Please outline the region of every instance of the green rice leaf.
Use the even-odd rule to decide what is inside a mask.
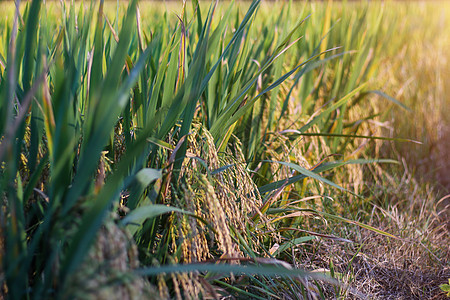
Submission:
[[[338,101],[329,107],[324,111],[317,116],[312,120],[299,129],[300,132],[304,132],[320,121],[326,116],[330,114],[330,113],[343,105],[348,102],[351,98],[352,97],[363,89],[366,85],[367,84],[363,84],[356,88]]]
[[[410,108],[403,103],[392,97],[379,90],[371,90],[373,91],[368,91],[366,92],[367,94],[372,93],[376,94],[392,102],[406,110],[410,112],[412,112],[411,108]]]
[[[166,213],[172,212],[176,212],[184,214],[193,214],[189,212],[175,207],[164,206],[166,205],[153,204],[155,205],[151,205],[139,207],[130,212],[126,217],[122,219],[120,223],[124,226],[127,225],[141,225],[144,220],[153,218]]]
[[[225,264],[191,264],[183,265],[179,264],[177,265],[171,265],[139,269],[135,271],[136,274],[146,276],[155,276],[161,274],[196,272],[210,272],[220,274],[246,275],[251,276],[255,275],[285,277],[294,277],[313,278],[323,280],[332,283],[336,283],[338,282],[324,275],[299,269],[289,269],[284,267],[268,265],[260,266],[229,265]]]
[[[288,242],[281,244],[277,250],[273,253],[274,258],[275,257],[282,252],[290,248],[306,242],[312,240],[316,239],[316,237],[314,236],[306,236],[302,237],[296,238]]]
[[[296,164],[287,162],[275,161],[267,161],[269,162],[273,162],[281,164],[289,167],[308,177],[315,179],[334,187],[341,190],[346,191],[356,196],[360,197],[360,196],[354,193],[349,190],[342,187],[332,182],[331,181],[320,176],[316,173],[307,169],[304,168]]]

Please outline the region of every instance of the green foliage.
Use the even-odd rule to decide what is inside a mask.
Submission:
[[[450,297],[450,278],[449,280],[449,284],[442,284],[439,286],[442,291],[447,292],[447,297]]]

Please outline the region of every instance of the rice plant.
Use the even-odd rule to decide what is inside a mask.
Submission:
[[[365,166],[396,163],[364,149],[377,141],[412,142],[402,137],[385,137],[376,122],[381,114],[365,103],[375,94],[403,109],[409,109],[368,82],[377,74],[377,66],[394,32],[382,27],[387,18],[382,4],[356,6],[350,13],[341,3],[299,5],[289,2],[277,4],[278,15],[257,0],[244,4],[200,4],[195,0],[175,6],[133,1],[126,4],[102,1],[49,3],[37,0],[0,5],[8,14],[0,26],[0,101],[1,216],[0,221],[0,288],[7,299],[72,298],[216,298],[232,296],[238,298],[325,298],[329,295],[322,282],[341,287],[333,270],[325,274],[298,267],[297,253],[321,239],[352,243],[343,236],[316,231],[317,225],[332,221],[356,226],[396,240],[396,235],[356,220],[354,213],[371,205],[366,180],[373,180]],[[346,204],[332,202],[341,197]]]

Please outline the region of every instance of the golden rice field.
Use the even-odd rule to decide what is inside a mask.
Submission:
[[[33,1],[0,2],[0,171],[0,299],[445,299],[450,293],[450,164],[450,108],[450,5],[446,2],[327,2],[259,1],[245,2],[183,1],[161,2],[139,1]]]

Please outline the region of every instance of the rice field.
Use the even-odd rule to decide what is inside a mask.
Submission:
[[[0,299],[337,299],[446,299],[445,285],[450,278],[449,146],[450,44],[450,5],[444,2],[233,2],[61,1],[0,2],[4,14],[0,18]]]

